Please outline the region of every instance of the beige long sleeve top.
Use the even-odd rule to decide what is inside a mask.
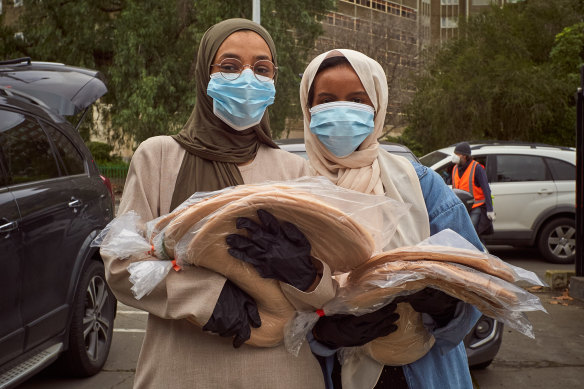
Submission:
[[[140,354],[134,382],[134,388],[324,388],[323,377],[318,363],[305,342],[297,358],[286,351],[283,345],[272,348],[260,348],[244,345],[238,349],[232,348],[232,340],[205,332],[185,319],[189,318],[205,324],[212,313],[225,280],[223,276],[200,267],[186,267],[180,272],[172,272],[148,295],[137,301],[132,294],[127,268],[131,261],[104,256],[108,284],[118,300],[126,304],[149,312],[146,334]],[[170,211],[170,205],[178,173],[185,150],[169,136],[157,136],[142,143],[133,156],[118,214],[134,210],[147,222]],[[306,160],[285,151],[262,146],[252,162],[239,168],[245,183],[288,180],[311,174]],[[282,283],[283,291],[295,306],[319,308],[335,294],[328,267],[324,265],[322,280],[313,292],[305,293]],[[153,259],[146,256],[133,261]]]

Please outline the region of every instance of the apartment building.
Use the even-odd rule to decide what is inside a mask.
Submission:
[[[14,25],[18,19],[21,13],[23,8],[24,2],[23,0],[0,0],[0,14],[3,19],[3,23],[6,25]]]
[[[418,9],[420,0],[339,0],[335,11],[329,12],[323,22],[324,34],[318,38],[312,51],[309,60],[321,53],[336,48],[344,48],[357,50],[364,53],[379,62],[383,67],[388,78],[388,85],[390,90],[388,112],[386,120],[387,131],[401,126],[402,108],[404,104],[411,96],[413,92],[412,86],[407,83],[407,73],[416,70],[420,43],[418,31]]]
[[[467,18],[471,15],[479,13],[492,5],[503,6],[507,4],[519,2],[523,0],[420,0],[419,5],[419,30],[421,42],[428,43],[441,43],[458,35],[458,22],[463,18]]]

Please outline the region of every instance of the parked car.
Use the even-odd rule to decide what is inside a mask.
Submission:
[[[102,260],[96,248],[90,247],[90,243],[114,216],[113,194],[109,180],[101,175],[81,137],[65,116],[80,116],[93,102],[108,91],[100,72],[51,63],[37,63],[25,58],[0,62],[0,294],[0,388],[14,387],[58,359],[67,373],[76,376],[90,376],[99,372],[107,359],[112,339],[116,300],[106,284]]]
[[[575,258],[575,224],[576,152],[574,148],[516,142],[487,142],[483,143],[471,143],[472,157],[485,167],[490,185],[496,217],[494,224],[494,234],[482,236],[486,245],[537,246],[543,257],[548,261],[554,263],[573,263]],[[420,158],[420,161],[440,174],[447,184],[451,184],[453,145],[430,153]]]
[[[304,140],[300,138],[291,138],[289,139],[281,139],[275,141],[281,148],[285,150],[301,156],[306,159],[308,158],[305,147]],[[405,146],[397,143],[384,142],[380,142],[380,146],[385,150],[393,154],[402,156],[413,162],[419,162],[418,158]]]
[[[466,336],[464,340],[469,366],[474,369],[483,369],[489,366],[498,352],[502,342],[503,328],[503,324],[489,317],[482,315],[473,328]],[[409,148],[398,143],[380,142],[380,146],[385,150],[393,154],[401,156],[406,158],[412,162],[421,163]],[[305,146],[303,139],[287,139],[283,140],[276,140],[276,143],[283,149],[301,156],[307,158]],[[473,206],[469,202],[469,192],[455,190],[455,194],[459,197],[468,210]]]

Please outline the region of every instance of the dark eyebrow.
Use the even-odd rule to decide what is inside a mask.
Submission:
[[[241,57],[239,55],[232,53],[224,53],[218,58],[222,59],[229,58],[233,58],[237,59],[241,61]],[[271,57],[266,55],[260,55],[254,57],[255,61],[264,60],[270,60],[271,62]]]
[[[353,92],[348,95],[350,96],[363,96],[368,97],[368,94],[364,91],[359,91],[357,92]]]
[[[234,58],[240,60],[241,60],[241,57],[239,55],[232,53],[224,53],[218,58],[222,59],[227,58]]]
[[[331,97],[336,98],[336,95],[332,93],[326,92],[322,92],[318,94],[317,97]]]

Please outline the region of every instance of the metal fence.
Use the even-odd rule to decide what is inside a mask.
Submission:
[[[101,174],[106,177],[109,178],[112,184],[116,190],[121,191],[123,188],[127,174],[129,166],[125,165],[113,166],[102,166],[98,165],[98,168]]]

